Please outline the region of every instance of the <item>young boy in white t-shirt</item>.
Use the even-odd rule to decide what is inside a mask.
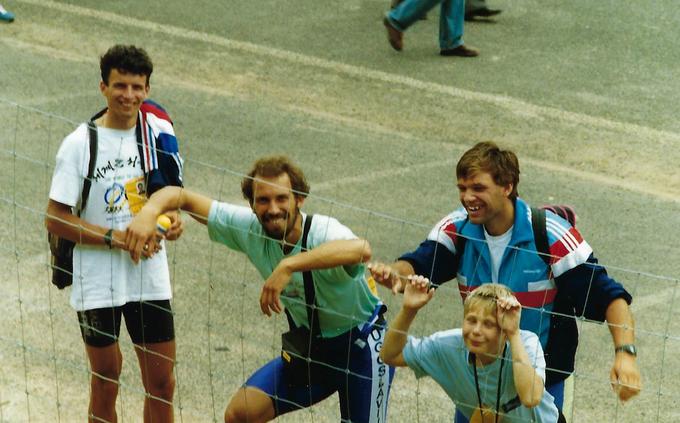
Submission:
[[[462,328],[438,332],[422,339],[406,335],[419,309],[429,302],[435,292],[427,279],[421,276],[410,276],[404,294],[402,308],[389,327],[380,356],[387,365],[410,367],[418,377],[429,375],[442,387],[458,408],[471,422],[540,422],[553,423],[558,421],[558,412],[552,396],[544,389],[545,363],[539,339],[534,333],[518,329],[522,307],[508,288],[499,284],[484,284],[470,293],[464,303],[464,320]]]

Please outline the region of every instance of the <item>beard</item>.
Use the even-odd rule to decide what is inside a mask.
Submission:
[[[299,214],[299,209],[296,205],[292,213],[283,213],[275,215],[266,214],[258,218],[265,233],[268,237],[282,242],[288,234],[293,231]],[[278,218],[284,219],[286,223],[284,228],[277,227],[272,229],[268,227],[267,223]]]

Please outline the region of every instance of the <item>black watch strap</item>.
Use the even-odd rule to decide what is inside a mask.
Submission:
[[[113,248],[112,241],[112,239],[113,229],[109,229],[104,236],[104,241],[107,246],[111,249]]]

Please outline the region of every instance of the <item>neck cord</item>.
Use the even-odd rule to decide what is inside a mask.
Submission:
[[[504,358],[507,348],[507,344],[504,346],[502,354],[500,358],[501,360],[498,378],[497,388],[496,403],[495,417],[494,422],[498,423],[498,416],[500,405],[501,388],[502,378],[502,374],[505,360]],[[482,417],[482,421],[484,421],[483,414],[483,407],[481,399],[480,389],[478,379],[477,367],[476,362],[476,355],[473,353],[471,353],[473,363],[474,375],[476,390],[478,401],[480,413]]]

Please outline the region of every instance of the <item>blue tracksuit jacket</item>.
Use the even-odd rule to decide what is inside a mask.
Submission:
[[[563,219],[550,211],[546,211],[546,226],[551,257],[549,267],[537,253],[531,221],[531,208],[519,198],[515,202],[515,219],[510,242],[503,255],[498,275],[498,281],[506,285],[513,291],[523,307],[520,328],[538,334],[546,356],[547,372],[546,387],[565,378],[574,370],[574,360],[578,339],[578,333],[575,316],[598,321],[604,321],[607,307],[615,298],[624,298],[629,304],[632,298],[622,285],[607,275],[605,268],[597,264],[591,248],[576,229]],[[464,208],[460,208],[442,219],[415,251],[403,255],[400,259],[410,262],[416,273],[428,277],[435,284],[444,283],[456,277],[462,297],[478,286],[492,281],[490,253],[485,240],[483,226],[470,223]],[[463,255],[457,255],[456,248],[458,235],[466,238]]]

